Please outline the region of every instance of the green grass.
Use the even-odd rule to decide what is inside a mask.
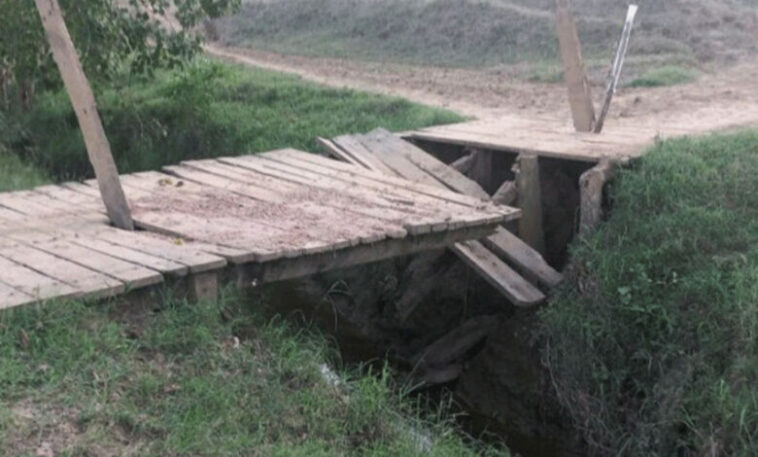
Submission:
[[[550,343],[546,356],[562,401],[584,431],[589,442],[608,455],[651,457],[721,455],[748,457],[758,455],[758,248],[758,130],[732,134],[663,142],[632,167],[621,170],[612,190],[614,208],[611,218],[592,236],[574,244],[572,265],[566,285],[542,315]]]
[[[659,87],[677,85],[693,82],[697,79],[697,73],[694,69],[675,65],[665,65],[648,70],[638,77],[634,79],[627,84],[628,87]]]
[[[352,132],[364,132],[380,126],[393,130],[406,130],[437,124],[461,121],[461,117],[448,111],[417,105],[401,99],[353,91],[328,88],[305,82],[296,77],[268,71],[198,60],[184,70],[159,73],[153,81],[124,80],[97,92],[99,108],[116,161],[122,173],[159,168],[182,160],[257,152],[289,147],[315,151],[317,136],[331,137]],[[43,94],[28,112],[16,113],[5,142],[12,151],[58,180],[90,177],[91,170],[75,117],[65,93]]]
[[[42,171],[32,166],[23,162],[14,154],[4,151],[0,147],[0,192],[22,189],[26,189],[45,184],[49,182],[49,180]]]
[[[89,306],[78,302],[54,304],[7,311],[0,314],[0,447],[4,455],[31,456],[47,442],[57,455],[222,456],[463,456],[508,454],[465,444],[446,420],[424,418],[411,400],[396,395],[387,372],[364,375],[352,370],[341,373],[342,386],[336,387],[319,374],[323,363],[339,364],[334,346],[314,331],[293,328],[284,321],[264,319],[259,303],[248,303],[240,297],[227,294],[218,301],[191,305],[175,300],[159,301],[160,308],[108,305]],[[428,452],[421,452],[414,430],[427,435]]]

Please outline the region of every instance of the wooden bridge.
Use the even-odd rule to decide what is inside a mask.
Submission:
[[[491,234],[500,224],[518,217],[520,211],[483,200],[385,175],[297,150],[281,150],[258,155],[187,162],[156,172],[137,173],[120,177],[136,225],[143,230],[127,231],[110,226],[95,182],[69,183],[0,194],[0,309],[45,300],[78,297],[105,297],[164,283],[186,283],[192,296],[201,297],[215,294],[219,279],[253,284],[286,279],[441,247]]]

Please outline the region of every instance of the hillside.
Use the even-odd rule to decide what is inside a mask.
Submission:
[[[557,41],[554,33],[553,0],[333,0],[322,2],[303,0],[247,0],[236,15],[215,22],[215,36],[225,45],[250,47],[288,54],[396,61],[406,63],[469,67],[493,66],[525,62],[549,66],[557,61]],[[755,50],[758,36],[758,0],[640,0],[641,11],[630,51],[630,70],[639,72],[662,62],[690,67],[703,67],[735,61]],[[581,36],[590,67],[605,67],[619,36],[627,1],[575,0],[574,5]]]

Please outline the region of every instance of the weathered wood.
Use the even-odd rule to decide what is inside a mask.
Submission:
[[[423,349],[411,359],[411,363],[415,369],[425,370],[429,367],[443,367],[462,358],[465,354],[495,330],[501,320],[496,316],[478,316],[470,319],[438,339]]]
[[[353,165],[362,166],[367,166],[360,162],[347,152],[331,140],[319,137],[318,137],[316,141],[323,149],[327,153],[337,158]]]
[[[592,131],[595,123],[595,114],[589,85],[582,56],[581,47],[574,19],[569,6],[569,0],[556,0],[557,7],[556,11],[557,25],[557,30],[564,70],[564,76],[568,89],[568,93],[574,126],[577,131],[588,132]]]
[[[33,297],[35,301],[56,298],[63,299],[72,297],[78,294],[79,291],[75,288],[56,279],[45,275],[27,267],[10,260],[3,256],[0,256],[0,272],[2,272],[2,282],[26,295]]]
[[[553,287],[560,283],[563,278],[561,274],[549,265],[539,253],[528,245],[522,240],[504,228],[499,227],[494,234],[482,240],[482,243],[498,255],[506,259],[518,268],[523,275],[534,282],[542,284],[549,287]]]
[[[111,153],[110,147],[98,113],[94,96],[85,75],[65,23],[57,0],[35,0],[50,47],[75,111],[84,139],[90,161],[96,174],[100,191],[109,216],[117,227],[128,230],[134,229],[129,207],[119,181],[117,169]]]
[[[474,181],[483,188],[489,188],[492,182],[493,176],[492,169],[493,171],[493,155],[492,151],[481,149],[483,150],[476,150],[475,160],[474,161],[469,176]],[[489,194],[485,193],[489,199]]]
[[[461,157],[448,165],[455,169],[459,172],[465,175],[469,174],[472,168],[473,164],[476,159],[476,150]]]
[[[545,295],[534,286],[521,277],[518,273],[503,262],[494,254],[477,241],[470,241],[454,245],[452,249],[463,261],[476,271],[496,289],[505,296],[515,305],[519,307],[530,307],[542,303],[545,299]]]
[[[522,216],[519,222],[519,235],[527,244],[540,253],[545,253],[545,241],[543,223],[543,216],[539,159],[535,156],[521,155],[518,159],[518,171],[516,179],[518,198],[518,205],[522,212]]]
[[[601,133],[613,98],[616,92],[622,71],[630,40],[630,38],[634,22],[638,9],[638,5],[629,5],[629,6],[622,34],[614,60],[608,76],[607,87],[603,105],[601,111],[594,128],[594,133]]]
[[[508,206],[512,205],[516,202],[518,194],[517,192],[516,183],[513,181],[505,181],[497,190],[492,197],[492,201],[499,204]]]
[[[35,301],[35,297],[31,296],[4,283],[0,282],[0,310],[7,309]]]
[[[214,271],[190,275],[188,279],[189,283],[189,299],[195,301],[209,301],[217,299],[219,291],[218,280],[218,274]]]
[[[603,190],[606,183],[612,178],[614,170],[613,164],[607,161],[604,161],[581,175],[579,184],[580,188],[580,235],[586,235],[592,231],[600,222],[603,216],[603,211],[602,207],[603,199]]]

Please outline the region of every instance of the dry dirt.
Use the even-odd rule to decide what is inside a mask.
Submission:
[[[344,87],[399,96],[424,104],[448,108],[464,115],[481,119],[496,119],[501,116],[545,117],[570,116],[564,87],[559,84],[529,83],[517,80],[504,69],[475,70],[370,62],[330,58],[318,58],[284,55],[247,48],[231,48],[210,44],[205,47],[208,54],[243,64],[297,74],[304,79],[335,87]],[[673,120],[684,122],[690,127],[706,132],[724,127],[724,112],[730,113],[728,125],[758,125],[758,58],[750,58],[739,64],[723,69],[717,73],[704,74],[695,83],[661,88],[622,88],[617,95],[609,115],[609,122],[637,123],[647,125],[665,125]],[[601,85],[593,88],[598,107],[604,90]],[[709,113],[714,114],[693,116],[692,113]]]

